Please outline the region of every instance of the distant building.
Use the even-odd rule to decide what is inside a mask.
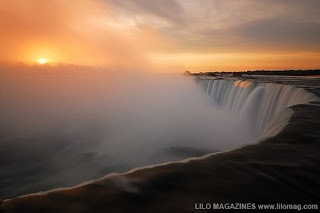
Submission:
[[[191,72],[187,70],[187,71],[184,72],[184,75],[192,75]]]

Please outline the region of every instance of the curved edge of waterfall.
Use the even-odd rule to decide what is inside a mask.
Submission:
[[[92,211],[99,209],[114,210],[113,212],[140,209],[149,209],[145,206],[152,204],[153,212],[160,212],[170,205],[172,211],[179,210],[194,210],[194,202],[272,202],[311,203],[319,200],[319,189],[318,180],[320,157],[316,152],[320,147],[320,114],[319,105],[305,103],[291,106],[272,119],[269,124],[277,123],[276,128],[266,128],[261,137],[248,143],[227,151],[209,154],[201,157],[191,158],[176,162],[171,162],[134,169],[122,174],[113,173],[99,179],[86,182],[73,187],[63,188],[27,195],[12,199],[5,200],[2,206],[5,212],[37,212],[36,209],[47,210],[54,209],[54,211],[68,212],[70,206],[78,204],[84,206]],[[90,196],[98,201],[94,206],[90,200]],[[128,206],[122,204],[130,202]],[[286,155],[282,156],[285,150]],[[200,195],[200,199],[195,194]]]
[[[70,187],[61,187],[46,191],[42,191],[28,194],[17,197],[19,198],[24,197],[32,195],[41,195],[62,190],[67,190],[76,188],[103,180],[103,179],[120,175],[125,175],[133,173],[137,171],[142,170],[164,166],[172,164],[181,163],[188,163],[195,160],[203,160],[212,156],[220,154],[225,153],[231,152],[235,150],[240,149],[248,145],[257,144],[275,136],[281,132],[286,126],[289,122],[294,112],[290,107],[294,106],[300,104],[308,104],[309,102],[316,101],[320,100],[317,96],[301,88],[297,88],[293,86],[269,83],[267,84],[264,83],[254,84],[251,82],[240,80],[214,80],[215,81],[225,83],[227,82],[227,87],[219,85],[217,88],[226,90],[224,91],[218,91],[225,95],[229,95],[235,99],[243,98],[244,97],[250,100],[251,95],[254,93],[254,89],[262,86],[269,85],[275,85],[279,91],[283,90],[278,87],[288,86],[290,90],[296,90],[292,93],[302,94],[306,94],[303,99],[304,100],[296,103],[297,104],[292,104],[288,107],[278,109],[278,113],[272,116],[271,120],[267,123],[264,129],[260,135],[252,140],[246,142],[226,150],[207,154],[202,156],[196,157],[190,157],[182,160],[165,162],[166,163],[157,164],[134,168],[126,172],[122,173],[111,173],[104,176],[100,178],[87,181],[81,183],[77,185]],[[208,81],[203,85],[207,93],[209,92],[210,84],[212,80],[208,79],[199,79],[201,80]],[[236,85],[240,85],[240,91],[241,92],[237,91],[231,95],[230,85],[232,86]],[[247,104],[245,99],[240,103],[243,105]],[[224,104],[231,102],[225,102],[225,97],[219,96],[224,100]],[[247,89],[249,85],[254,85],[248,91]],[[242,106],[238,104],[238,110],[240,110],[239,106]],[[225,106],[226,107],[235,107],[233,106]],[[212,90],[210,93],[213,94]],[[245,87],[241,86],[245,85]],[[223,105],[222,103],[219,104]]]
[[[236,112],[244,115],[246,119],[251,121],[251,127],[247,128],[252,128],[256,138],[271,136],[273,136],[278,133],[277,129],[281,131],[280,127],[284,125],[279,123],[288,121],[290,114],[286,109],[292,106],[300,104],[306,104],[311,102],[320,100],[316,95],[301,88],[285,84],[259,82],[255,82],[243,80],[217,79],[207,79],[195,78],[196,83],[200,85],[206,94],[211,98],[214,103],[214,106],[227,111]]]

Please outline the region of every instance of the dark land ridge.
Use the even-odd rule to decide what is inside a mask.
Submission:
[[[185,71],[185,74],[189,74],[197,76],[224,76],[224,75],[228,76],[233,75],[233,76],[252,75],[272,75],[291,76],[310,76],[319,75],[320,77],[320,69],[311,69],[307,70],[263,70],[247,71],[227,72],[222,72],[224,71],[218,72],[208,72],[192,73],[188,71]]]

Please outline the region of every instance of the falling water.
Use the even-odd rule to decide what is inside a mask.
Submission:
[[[297,88],[293,86],[280,84],[268,83],[260,83],[238,80],[225,80],[203,79],[195,79],[204,89],[207,94],[213,98],[214,105],[221,109],[240,113],[250,122],[252,133],[257,137],[263,133],[268,131],[270,126],[270,122],[278,116],[280,116],[280,112],[285,112],[288,107],[299,104],[303,104],[318,100],[318,97],[302,88]]]

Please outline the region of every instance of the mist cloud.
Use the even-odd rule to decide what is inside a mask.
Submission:
[[[5,166],[0,175],[2,180],[11,182],[2,192],[7,196],[13,196],[63,186],[71,186],[87,180],[101,177],[112,172],[124,172],[136,167],[183,159],[192,156],[199,156],[212,152],[224,150],[248,141],[253,137],[245,125],[247,121],[239,114],[216,109],[212,101],[193,80],[182,76],[170,76],[140,72],[131,73],[76,66],[34,66],[17,65],[13,66],[0,66],[0,97],[1,101],[0,110],[0,148],[0,160]],[[29,181],[30,176],[25,175],[27,171],[35,181]]]

